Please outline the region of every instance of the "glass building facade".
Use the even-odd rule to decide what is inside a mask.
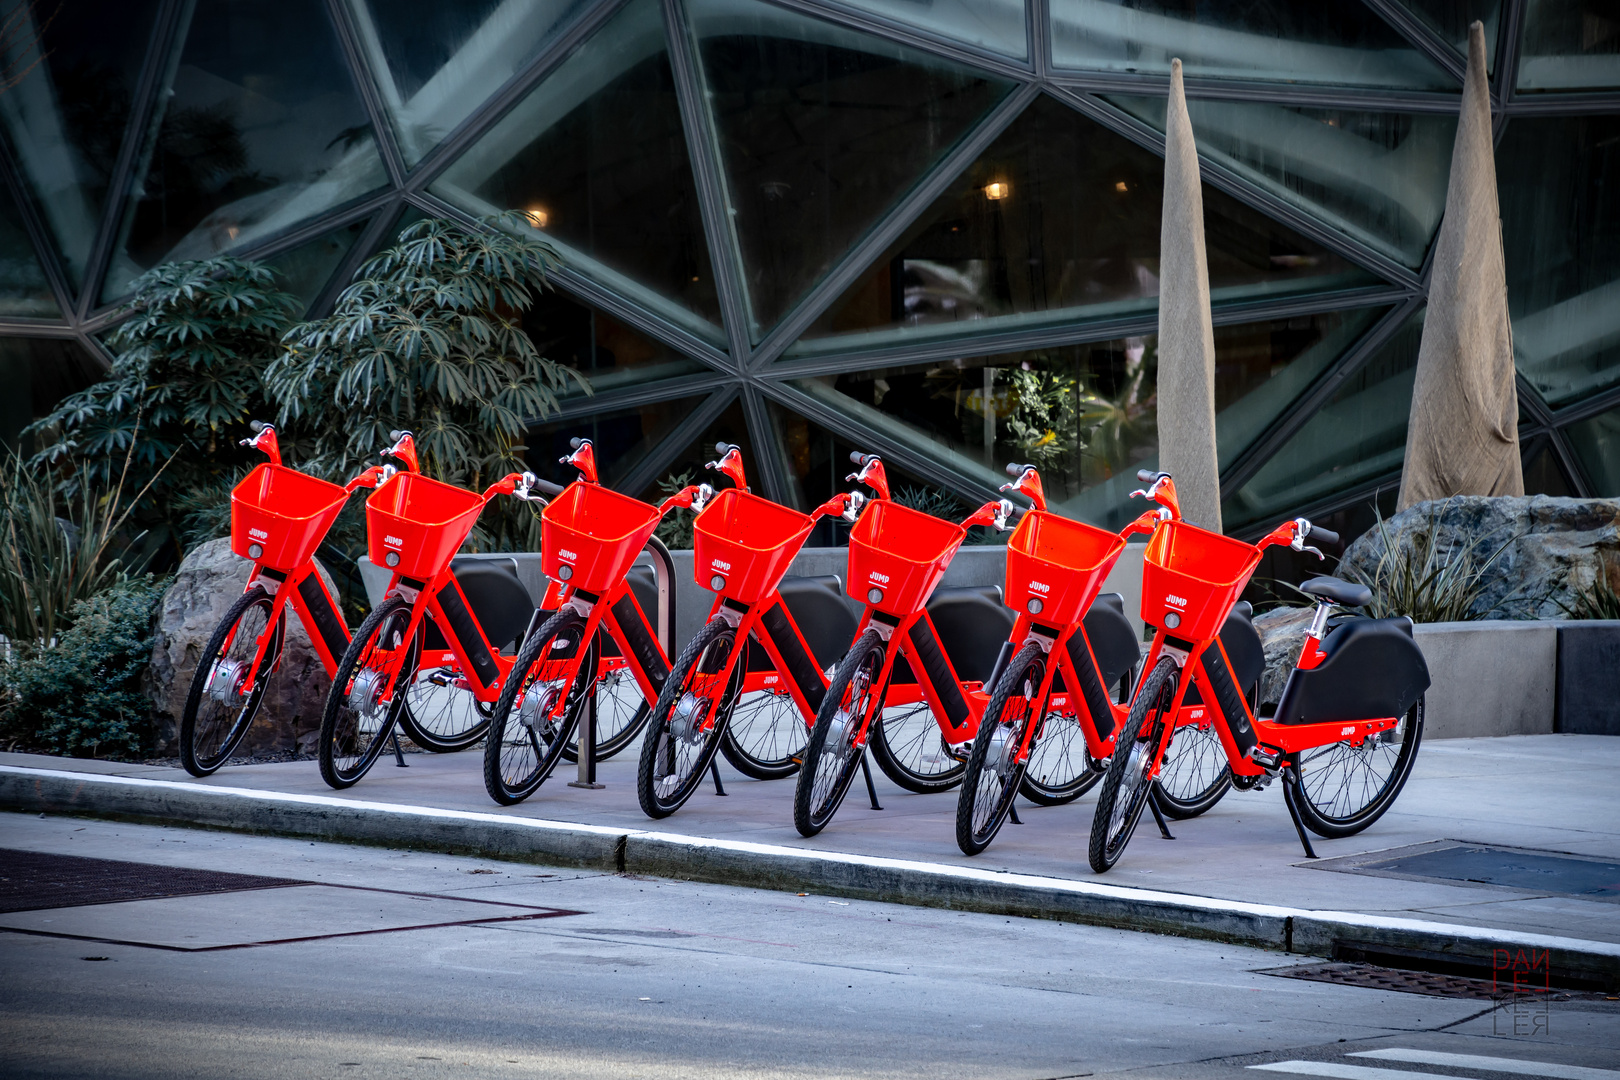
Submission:
[[[1297,512],[1322,516],[1365,503],[1398,479],[1434,241],[1444,207],[1469,22],[1485,21],[1527,490],[1620,497],[1620,7],[1608,0],[538,0],[8,0],[0,99],[0,442],[106,365],[105,340],[134,277],[161,261],[230,252],[271,262],[314,316],[324,313],[357,266],[413,217],[518,210],[562,253],[565,268],[524,324],[545,353],[586,373],[595,390],[534,424],[530,454],[545,469],[570,434],[594,434],[609,483],[642,494],[700,467],[716,438],[742,443],[763,493],[807,508],[841,485],[850,448],[884,452],[901,486],[973,504],[995,492],[1007,461],[1036,461],[1065,511],[1105,525],[1126,519],[1135,471],[1156,461],[1155,366],[1163,137],[1170,58],[1181,57],[1201,157],[1217,358],[1218,441],[1227,530],[1247,536]]]

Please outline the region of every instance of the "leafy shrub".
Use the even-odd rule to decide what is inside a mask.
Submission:
[[[1371,575],[1341,561],[1340,573],[1371,588],[1374,600],[1360,612],[1373,617],[1409,616],[1416,623],[1480,620],[1486,616],[1477,603],[1486,591],[1486,572],[1520,538],[1514,535],[1501,543],[1487,558],[1479,556],[1490,536],[1479,536],[1450,551],[1441,551],[1435,541],[1440,509],[1431,510],[1427,528],[1411,534],[1410,539],[1397,543],[1389,534],[1387,523],[1379,513],[1377,525],[1384,549]]]
[[[1575,591],[1572,604],[1567,605],[1560,601],[1555,601],[1571,619],[1586,620],[1620,620],[1620,598],[1611,582],[1611,572],[1607,559],[1600,557],[1593,581],[1589,587]]]
[[[694,544],[693,524],[696,516],[690,508],[676,508],[667,513],[655,530],[654,535],[672,551],[691,549]],[[680,491],[694,482],[692,470],[688,469],[678,474],[672,473],[658,482],[659,501]]]
[[[53,644],[19,647],[11,662],[0,666],[0,730],[15,745],[78,756],[131,757],[150,751],[156,739],[150,703],[140,685],[152,654],[154,616],[168,581],[149,575],[124,580],[73,605],[72,624]]]

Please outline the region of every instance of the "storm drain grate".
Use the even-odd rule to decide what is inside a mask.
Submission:
[[[1445,840],[1376,853],[1323,860],[1312,868],[1402,879],[1513,889],[1607,903],[1620,903],[1620,861],[1580,856],[1561,852],[1467,843]]]
[[[1340,962],[1258,970],[1259,974],[1429,996],[1487,1001],[1502,1001],[1511,995],[1507,988],[1488,979],[1380,966],[1368,963]],[[1556,1001],[1613,999],[1603,994],[1576,990],[1551,989],[1547,991],[1545,1000]],[[1518,987],[1521,995],[1532,988]]]
[[[273,888],[307,884],[297,880],[46,853],[0,849],[0,913]]]

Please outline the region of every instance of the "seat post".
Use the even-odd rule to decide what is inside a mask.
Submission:
[[[1307,632],[1308,636],[1321,642],[1325,634],[1327,622],[1331,612],[1332,603],[1325,599],[1318,598],[1316,611],[1311,624]]]

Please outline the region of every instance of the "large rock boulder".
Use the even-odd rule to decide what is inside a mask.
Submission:
[[[195,547],[184,559],[164,597],[158,617],[158,628],[147,682],[153,703],[161,743],[167,751],[174,748],[187,693],[203,652],[221,618],[245,588],[253,564],[232,553],[228,539],[217,539]],[[239,753],[275,751],[313,753],[330,678],[312,647],[301,621],[289,611],[288,628],[280,665]],[[337,588],[323,566],[319,570],[334,596]]]
[[[1620,592],[1620,500],[1563,498],[1537,495],[1504,497],[1462,496],[1418,503],[1365,533],[1346,549],[1338,575],[1373,582],[1381,559],[1392,546],[1397,556],[1423,561],[1425,550],[1435,548],[1437,566],[1462,556],[1473,543],[1471,557],[1477,567],[1505,546],[1506,550],[1480,574],[1481,591],[1468,611],[1472,618],[1513,619],[1564,618],[1576,595],[1591,588],[1597,574],[1606,573],[1611,587]]]
[[[1258,699],[1262,703],[1278,703],[1290,672],[1296,664],[1303,647],[1307,631],[1314,616],[1314,608],[1282,606],[1254,617],[1254,626],[1262,641],[1265,665],[1260,681]]]

